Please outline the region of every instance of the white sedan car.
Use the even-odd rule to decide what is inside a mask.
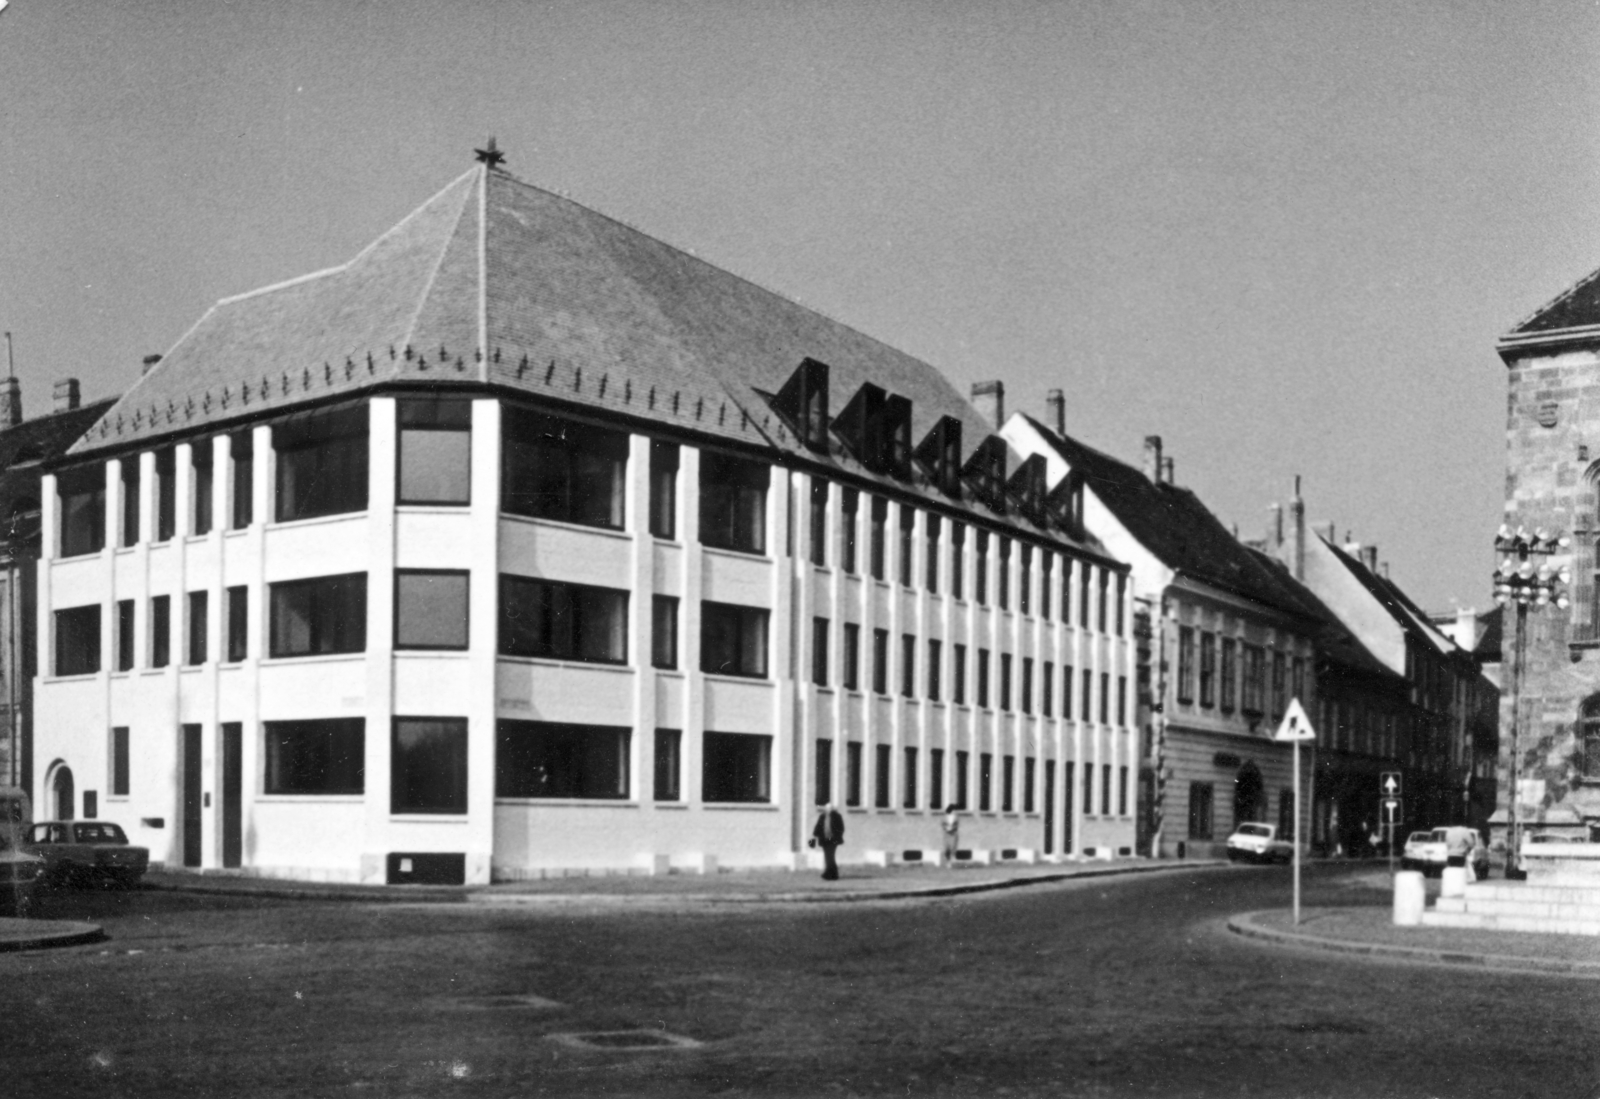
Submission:
[[[1228,857],[1232,861],[1270,862],[1274,861],[1289,862],[1293,856],[1293,844],[1277,838],[1275,825],[1260,823],[1243,823],[1227,840]]]

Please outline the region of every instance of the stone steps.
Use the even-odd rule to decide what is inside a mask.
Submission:
[[[1468,884],[1463,895],[1453,897],[1439,896],[1434,908],[1423,913],[1422,922],[1427,926],[1600,936],[1600,886],[1591,878],[1580,884],[1565,885],[1547,878],[1538,883],[1486,882]]]

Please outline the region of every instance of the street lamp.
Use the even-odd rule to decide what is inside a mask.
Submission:
[[[1535,564],[1533,558],[1545,558],[1565,550],[1571,544],[1567,536],[1550,534],[1541,528],[1530,535],[1524,526],[1514,530],[1503,524],[1495,536],[1495,550],[1503,557],[1493,574],[1495,602],[1503,608],[1510,602],[1516,605],[1514,653],[1512,668],[1512,711],[1510,750],[1507,849],[1507,878],[1520,876],[1520,836],[1518,814],[1520,766],[1520,697],[1525,665],[1527,616],[1530,605],[1537,609],[1551,604],[1563,610],[1570,604],[1565,590],[1570,581],[1570,572],[1565,565],[1552,569],[1547,563]]]

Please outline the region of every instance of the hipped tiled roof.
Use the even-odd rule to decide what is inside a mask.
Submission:
[[[22,421],[19,425],[0,430],[0,511],[10,510],[17,501],[25,499],[37,501],[40,488],[40,463],[60,457],[82,434],[114,405],[116,399],[104,399],[70,410],[57,412]]]

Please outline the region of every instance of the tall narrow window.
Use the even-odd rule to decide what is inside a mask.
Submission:
[[[1061,713],[1063,718],[1070,719],[1074,717],[1073,702],[1074,698],[1075,674],[1073,665],[1063,664],[1061,677],[1062,691]]]
[[[1083,765],[1083,812],[1087,815],[1094,815],[1094,766],[1092,762],[1085,761]]]
[[[1124,765],[1119,767],[1118,786],[1118,815],[1127,816],[1129,811],[1129,768]]]
[[[466,650],[469,646],[470,575],[466,570],[420,570],[402,569],[395,572],[395,649]]]
[[[843,642],[844,646],[842,676],[845,689],[854,691],[859,689],[860,633],[860,624],[846,622],[843,627],[844,633]]]
[[[766,501],[771,478],[771,467],[767,464],[702,450],[700,473],[700,541],[707,546],[755,554],[766,553]]]
[[[976,535],[974,589],[974,599],[980,605],[987,605],[988,555],[989,531],[977,530]]]
[[[1063,557],[1063,566],[1061,571],[1059,604],[1060,608],[1060,619],[1064,625],[1070,625],[1072,620],[1072,584],[1074,569],[1074,564],[1071,558]],[[1083,562],[1078,562],[1076,566],[1080,569],[1084,567]],[[1065,847],[1070,850],[1070,844],[1066,844]],[[1066,819],[1070,820],[1070,813]]]
[[[210,438],[195,440],[191,445],[192,505],[193,526],[190,533],[197,536],[208,534],[213,527],[213,444]]]
[[[149,618],[151,634],[150,641],[150,667],[155,668],[167,667],[170,662],[170,595],[160,595],[152,598]]]
[[[1019,577],[1019,612],[1025,615],[1031,613],[1031,594],[1032,546],[1024,543],[1020,546]]]
[[[1102,634],[1107,633],[1108,590],[1109,572],[1104,569],[1100,569],[1098,575],[1097,630]]]
[[[1003,711],[1010,711],[1012,707],[1012,684],[1013,656],[1009,653],[1002,653],[1000,657],[1000,689],[999,708]]]
[[[1102,781],[1101,814],[1109,816],[1111,813],[1112,769],[1111,764],[1102,764]]]
[[[501,508],[509,514],[619,530],[624,526],[624,499],[629,440],[624,432],[606,429],[505,405],[502,416],[502,469]]]
[[[1221,659],[1220,708],[1223,713],[1232,713],[1236,706],[1236,696],[1238,680],[1237,659],[1237,643],[1235,639],[1224,637],[1221,643]]]
[[[659,669],[673,670],[678,668],[678,598],[655,594],[652,598],[652,666]]]
[[[230,438],[230,460],[232,468],[232,508],[231,529],[246,529],[253,520],[253,433],[247,430],[233,434]]]
[[[1043,664],[1040,684],[1041,688],[1041,714],[1045,717],[1053,717],[1053,700],[1055,667],[1053,663],[1048,661]]]
[[[817,477],[812,477],[810,482],[809,521],[809,538],[810,560],[814,566],[827,566],[827,512],[829,496],[829,482]]]
[[[870,507],[869,556],[869,571],[872,578],[876,580],[885,579],[886,530],[888,502],[880,497],[872,497]]]
[[[963,644],[955,644],[953,648],[952,685],[952,701],[958,705],[966,704],[967,660],[967,646]]]
[[[1093,709],[1092,705],[1093,691],[1093,670],[1085,668],[1081,674],[1081,718],[1085,721],[1093,721]]]
[[[654,779],[653,798],[657,801],[675,802],[681,800],[681,730],[659,728],[655,730]]]
[[[186,665],[199,665],[205,663],[208,653],[207,621],[208,611],[208,592],[204,591],[188,592],[187,604],[188,618],[188,648]]]
[[[140,536],[140,465],[138,455],[130,455],[120,460],[121,508],[121,522],[120,545],[127,547],[138,543]]]
[[[472,404],[468,400],[434,397],[402,398],[397,403],[399,442],[397,503],[404,505],[467,505],[471,499],[471,442]]]
[[[1009,609],[1010,579],[1010,562],[1012,542],[1010,538],[1002,535],[999,539],[999,546],[997,572],[997,584],[998,604],[1001,610]]]
[[[898,571],[900,584],[908,587],[913,584],[914,531],[916,508],[903,503],[899,508]]]
[[[1023,787],[1023,811],[1028,814],[1035,811],[1036,759],[1030,756],[1024,760]]]
[[[1126,595],[1127,575],[1118,573],[1116,582],[1115,629],[1118,636],[1124,636],[1126,625]]]
[[[985,812],[991,811],[992,806],[992,796],[994,776],[993,771],[993,755],[989,753],[981,753],[979,759],[978,791],[979,797],[979,810]]]
[[[155,504],[154,541],[159,542],[169,541],[174,535],[176,528],[176,492],[175,451],[170,447],[154,452]]]
[[[940,516],[930,513],[925,516],[925,588],[931,595],[939,591],[939,551],[941,520]]]
[[[106,473],[103,465],[96,465],[63,471],[57,475],[57,495],[60,511],[59,528],[61,557],[70,557],[98,552],[105,546],[105,489]]]
[[[117,638],[116,667],[118,671],[129,671],[133,669],[135,658],[135,600],[124,600],[117,603]]]
[[[880,744],[875,747],[875,792],[874,807],[882,809],[891,808],[891,775],[892,749],[890,745]]]
[[[946,804],[944,796],[944,766],[945,750],[940,748],[931,748],[930,752],[929,793],[929,806],[934,809],[943,809]]]
[[[129,795],[130,777],[129,727],[122,726],[112,728],[112,770],[110,788],[110,796],[121,797]]]
[[[1120,674],[1117,681],[1117,697],[1116,718],[1118,725],[1125,725],[1127,721],[1127,699],[1128,677]]]
[[[1275,719],[1281,718],[1286,710],[1286,658],[1282,652],[1274,651],[1271,655],[1271,716]]]
[[[964,599],[964,547],[966,531],[966,525],[959,522],[951,522],[951,549],[950,580],[951,595],[956,599]]]
[[[277,455],[276,518],[280,522],[366,510],[368,499],[369,412],[365,404],[298,415],[273,426],[273,445]]]
[[[1002,764],[1002,811],[1008,813],[1014,811],[1015,765],[1015,756],[1008,754],[1003,757]]]
[[[1110,674],[1103,671],[1100,675],[1099,694],[1099,723],[1104,724],[1109,723],[1110,690]]]
[[[814,757],[815,779],[814,786],[814,805],[823,806],[832,803],[832,740],[827,738],[818,738],[814,743],[815,752]]]
[[[650,533],[656,537],[670,540],[676,538],[677,485],[681,448],[676,444],[652,439],[650,453],[649,511]]]
[[[872,680],[873,691],[878,694],[888,694],[889,631],[881,629],[874,629],[873,638],[873,657]]]
[[[1078,614],[1079,626],[1083,628],[1088,628],[1090,624],[1090,595],[1094,568],[1086,562],[1079,562]]]
[[[915,686],[915,661],[916,637],[911,634],[902,634],[900,694],[907,699],[914,696]]]
[[[1207,631],[1200,636],[1200,667],[1199,671],[1200,703],[1203,707],[1211,708],[1215,703],[1216,651],[1216,637],[1214,633]]]
[[[931,701],[939,701],[941,694],[942,642],[938,639],[929,639],[926,676],[927,696]]]
[[[227,639],[227,661],[235,663],[247,660],[249,631],[248,614],[248,589],[244,586],[233,586],[226,589]]]
[[[1200,783],[1196,782],[1189,785],[1188,828],[1188,837],[1194,839],[1211,839],[1213,835],[1213,804],[1214,788],[1212,783]]]
[[[1178,639],[1177,699],[1181,703],[1188,704],[1194,702],[1194,669],[1195,643],[1194,628],[1186,626],[1179,628]]]
[[[979,648],[977,656],[977,705],[981,708],[989,707],[990,653],[989,649]]]
[[[1031,714],[1033,710],[1032,700],[1033,696],[1033,685],[1034,659],[1026,657],[1022,659],[1020,690],[1020,709],[1025,714]]]
[[[1042,551],[1040,559],[1039,614],[1041,618],[1047,621],[1051,619],[1051,605],[1053,585],[1053,565],[1054,555],[1048,551]]]
[[[100,671],[101,609],[98,605],[55,611],[55,651],[54,674],[58,676],[82,675]]]
[[[862,749],[862,744],[858,741],[851,741],[846,744],[846,807],[860,807],[862,803]]]
[[[965,750],[957,750],[955,754],[955,802],[959,810],[966,810],[969,803],[970,761],[970,753]]]
[[[857,550],[859,491],[853,488],[844,488],[842,492],[841,507],[841,566],[844,572],[853,575],[857,570]]]
[[[827,686],[829,682],[828,668],[830,621],[827,617],[814,617],[812,635],[812,683],[818,686]]]

